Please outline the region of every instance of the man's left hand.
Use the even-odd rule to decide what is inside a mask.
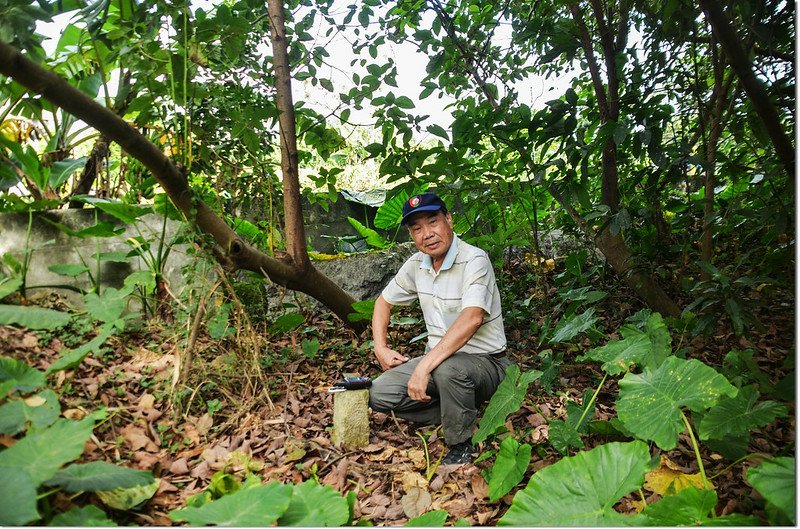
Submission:
[[[414,371],[411,376],[408,383],[408,394],[411,399],[416,401],[427,402],[431,400],[431,396],[427,395],[427,390],[430,374],[422,370],[418,366]]]

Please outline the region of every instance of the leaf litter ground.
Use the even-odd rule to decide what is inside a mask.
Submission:
[[[186,498],[205,489],[216,472],[223,470],[241,478],[249,471],[260,475],[264,481],[298,482],[315,479],[342,492],[357,492],[356,517],[381,525],[402,525],[412,517],[435,508],[447,510],[449,525],[462,518],[474,525],[494,525],[507,509],[514,494],[536,471],[562,458],[547,442],[549,420],[566,417],[566,401],[579,402],[585,390],[595,388],[603,374],[596,365],[572,361],[592,346],[587,338],[576,344],[559,344],[551,348],[565,356],[549,394],[536,382],[521,409],[510,417],[505,427],[515,433],[528,432],[524,440],[534,446],[531,465],[521,484],[498,502],[488,501],[485,474],[492,459],[459,466],[440,466],[426,479],[444,449],[438,427],[419,427],[383,413],[372,413],[370,444],[362,450],[344,451],[333,446],[330,436],[333,398],[326,389],[347,372],[376,377],[379,372],[365,343],[325,315],[311,314],[304,329],[313,328],[323,346],[313,360],[303,356],[297,334],[269,339],[264,350],[271,351],[272,364],[264,368],[268,387],[238,392],[252,382],[231,362],[230,342],[200,338],[193,383],[182,395],[180,408],[171,402],[180,335],[156,324],[113,338],[101,354],[88,357],[77,369],[58,373],[51,381],[60,394],[63,416],[78,420],[102,404],[109,407],[110,415],[87,444],[82,461],[104,460],[151,471],[162,480],[156,496],[137,510],[111,513],[117,522],[147,525],[173,525],[166,513],[185,504]],[[697,358],[718,367],[729,350],[753,348],[760,367],[773,383],[789,372],[785,361],[795,343],[792,315],[783,310],[759,314],[766,327],[746,338],[736,337],[723,322],[713,336],[694,338],[688,345],[687,358]],[[744,481],[745,463],[734,465],[703,446],[702,459],[719,495],[718,514],[740,513],[764,515],[755,509],[757,496]],[[64,346],[56,336],[0,326],[0,355],[13,357],[45,370]],[[789,416],[753,433],[749,451],[770,455],[794,455],[795,429],[793,397]],[[507,325],[512,358],[523,368],[543,368],[528,319],[516,327],[512,318]],[[596,307],[604,328],[613,330],[640,308],[629,301],[635,298],[615,284],[605,286],[613,294]],[[675,449],[665,453],[665,471],[690,476],[699,470],[687,436]],[[613,419],[616,384],[612,380],[599,394],[594,419]],[[555,293],[552,288],[515,286],[517,296],[546,299]],[[88,493],[75,498],[59,493],[53,500],[62,508],[98,501]],[[419,324],[392,330],[394,343],[405,344],[422,330]],[[615,508],[629,514],[642,507],[638,495],[624,498]],[[586,450],[614,439],[593,434],[584,438]],[[660,496],[646,485],[645,498],[650,503]],[[533,314],[541,325],[547,310],[544,306]],[[421,348],[419,343],[403,349],[408,355]],[[0,440],[6,447],[15,441],[5,435]],[[498,447],[491,442],[482,446],[484,452]],[[426,463],[425,443],[430,455]]]

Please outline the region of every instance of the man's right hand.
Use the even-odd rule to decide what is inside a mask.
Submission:
[[[387,370],[407,362],[409,358],[387,347],[383,348],[375,348],[375,354],[377,359],[383,370]]]

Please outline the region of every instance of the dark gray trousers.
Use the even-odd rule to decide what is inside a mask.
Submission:
[[[375,379],[370,390],[370,405],[373,410],[388,413],[392,411],[398,416],[410,421],[423,424],[442,424],[446,444],[452,445],[469,440],[472,436],[479,406],[491,397],[504,377],[506,368],[511,362],[505,357],[498,358],[490,355],[458,352],[444,361],[432,372],[426,393],[432,398],[429,402],[414,401],[408,396],[407,383],[422,357],[416,357],[401,365],[388,370]]]

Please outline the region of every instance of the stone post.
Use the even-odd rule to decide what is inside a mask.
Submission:
[[[339,448],[350,449],[363,448],[369,444],[370,427],[369,420],[369,392],[365,389],[359,390],[350,390],[334,393],[334,403],[332,440],[335,446]]]

